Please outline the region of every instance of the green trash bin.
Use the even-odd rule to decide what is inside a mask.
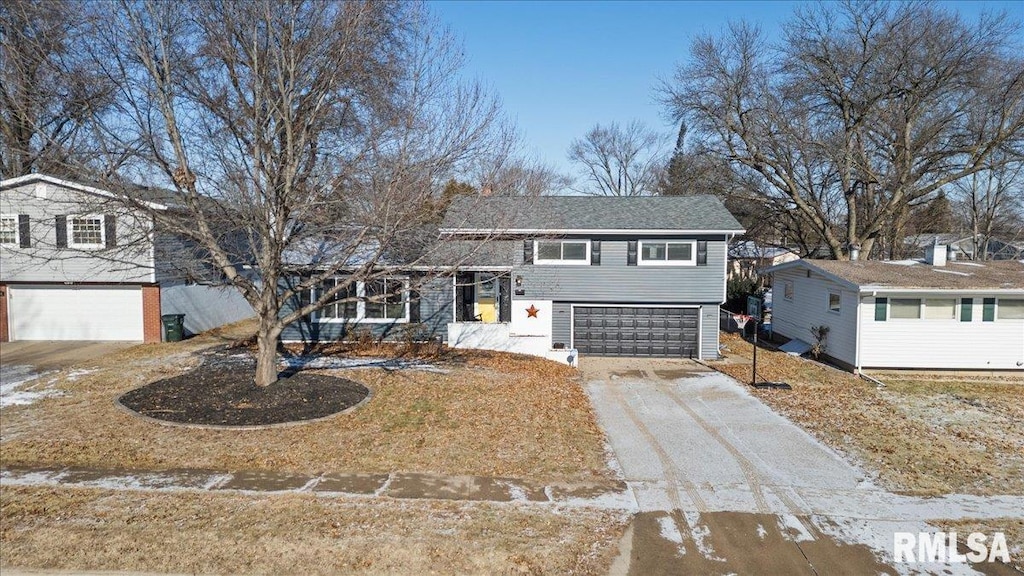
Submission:
[[[162,315],[162,319],[165,335],[165,341],[170,342],[177,342],[182,340],[184,335],[184,328],[183,323],[185,314],[169,314],[167,315]]]

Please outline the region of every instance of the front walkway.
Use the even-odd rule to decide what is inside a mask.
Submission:
[[[891,567],[894,532],[937,532],[925,521],[941,519],[1019,517],[1024,507],[1024,497],[1014,496],[984,498],[960,495],[926,499],[893,494],[874,485],[863,472],[749,394],[744,385],[689,361],[584,358],[583,364],[589,394],[640,512],[633,527],[630,559],[620,558],[618,573],[748,573],[867,574],[918,571],[947,574],[976,574],[965,564],[904,564]]]

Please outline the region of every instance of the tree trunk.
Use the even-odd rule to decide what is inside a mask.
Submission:
[[[260,387],[266,387],[278,381],[277,356],[277,338],[280,332],[274,325],[266,325],[261,321],[257,336],[257,343],[256,366],[254,378],[255,384]]]

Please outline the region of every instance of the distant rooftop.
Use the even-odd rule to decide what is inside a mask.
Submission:
[[[744,229],[717,197],[706,195],[694,196],[648,197],[599,197],[577,196],[511,197],[461,197],[456,199],[447,212],[441,227],[443,231],[457,233],[476,231],[534,232],[539,231],[556,233],[578,231],[675,231],[740,232]]]
[[[899,261],[857,261],[803,260],[797,262],[823,271],[859,287],[867,286],[885,288],[976,290],[988,289],[997,290],[1024,290],[1024,262],[1011,260],[978,262],[951,262],[939,267],[913,260]],[[794,263],[780,266],[790,266]]]

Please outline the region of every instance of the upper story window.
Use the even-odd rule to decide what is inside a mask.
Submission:
[[[401,322],[409,322],[409,289],[407,280],[398,278],[385,278],[375,280],[350,282],[335,295],[328,304],[317,313],[320,321]],[[326,279],[321,286],[321,293],[349,281],[345,277]]]
[[[689,266],[696,265],[696,241],[641,241],[639,248],[639,263],[643,265],[658,265]]]
[[[104,217],[101,215],[91,215],[87,216],[72,216],[67,219],[69,245],[74,248],[96,248],[103,247],[105,242]]]
[[[586,265],[590,263],[590,242],[586,240],[540,240],[535,242],[536,264]]]
[[[0,216],[0,244],[6,244],[17,245],[19,241],[18,219],[17,216],[11,215]]]

